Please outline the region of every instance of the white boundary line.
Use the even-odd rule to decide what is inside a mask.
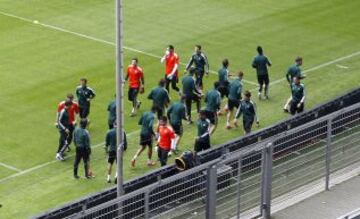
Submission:
[[[23,171],[13,166],[5,164],[5,163],[0,162],[0,166],[2,166],[6,168],[10,169],[17,172],[20,172]]]
[[[43,23],[37,21],[33,20],[15,15],[1,11],[0,10],[0,14],[10,17],[14,18],[30,23],[54,30],[74,35],[79,37],[98,42],[113,46],[117,45],[113,42],[112,42],[87,35],[69,30],[59,27]],[[161,56],[150,53],[144,51],[129,47],[125,46],[122,47],[125,49],[134,52],[146,55],[147,56],[159,59],[160,62]],[[256,85],[257,87],[258,84],[254,82],[246,80],[243,80],[244,82],[249,84]],[[217,75],[217,71],[210,70],[209,72],[213,74]],[[180,62],[180,65],[186,66],[186,63]]]

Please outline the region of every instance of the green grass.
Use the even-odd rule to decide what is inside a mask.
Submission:
[[[107,127],[106,108],[115,91],[114,46],[4,15],[3,12],[63,28],[110,42],[114,42],[114,18],[113,1],[106,0],[78,1],[32,0],[0,0],[0,70],[1,74],[0,113],[0,154],[0,162],[24,170],[53,161],[59,135],[53,125],[57,103],[63,99],[65,94],[74,91],[80,77],[86,76],[98,95],[93,103],[90,118],[93,122],[90,128],[93,146],[103,142]],[[297,1],[283,0],[275,2],[268,0],[252,2],[245,0],[201,0],[197,1],[136,0],[124,1],[125,46],[161,56],[167,44],[174,44],[182,62],[186,62],[191,54],[194,44],[202,44],[209,58],[211,69],[216,71],[220,66],[221,60],[226,57],[230,59],[232,71],[244,70],[246,80],[256,82],[255,74],[250,65],[257,45],[261,44],[272,61],[271,80],[275,81],[284,77],[284,72],[298,54],[304,57],[304,70],[356,52],[360,50],[360,22],[360,15],[352,11],[360,6],[360,2],[347,0],[318,1],[312,0]],[[13,178],[1,181],[17,172],[0,166],[0,218],[26,218],[110,186],[105,181],[106,160],[104,150],[98,146],[93,152],[91,164],[97,178],[91,181],[82,180],[76,181],[72,178],[72,158],[62,163],[56,162]],[[319,104],[360,85],[360,56],[355,56],[308,73],[308,77],[304,82],[307,89],[306,109]],[[289,116],[282,113],[281,108],[289,93],[287,84],[283,81],[271,87],[271,100],[257,102],[262,128]],[[137,117],[133,118],[126,116],[125,128],[129,135],[129,148],[124,157],[124,175],[127,180],[156,168],[145,167],[146,155],[140,158],[137,167],[132,170],[129,166],[130,160],[137,149],[138,135]],[[150,90],[163,75],[163,67],[156,58],[125,50],[125,64],[129,63],[130,58],[137,56],[145,70],[146,91]],[[228,131],[224,129],[224,118],[220,118],[220,126],[212,138],[212,144],[216,145],[242,135],[242,127]],[[185,125],[185,133],[180,149],[192,148],[195,131],[194,126]],[[141,95],[142,108],[139,114],[151,107],[145,95]],[[214,74],[205,79],[207,89],[216,78]],[[125,102],[126,115],[129,115],[130,104]],[[335,64],[348,65],[348,69],[337,68]],[[245,84],[245,89],[255,89],[255,85]],[[172,99],[176,99],[176,94],[172,92]]]

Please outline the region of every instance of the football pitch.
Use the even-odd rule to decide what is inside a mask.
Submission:
[[[26,218],[114,185],[106,183],[106,156],[103,145],[107,128],[107,105],[115,96],[115,47],[114,0],[0,0],[0,122],[0,218]],[[139,134],[138,121],[141,113],[150,109],[151,102],[146,99],[148,93],[163,76],[164,66],[159,62],[168,43],[174,45],[182,63],[186,63],[191,55],[195,44],[201,44],[208,57],[212,73],[205,79],[205,90],[209,89],[217,78],[216,73],[225,57],[230,59],[230,72],[244,71],[244,90],[251,90],[259,111],[261,129],[290,116],[282,112],[282,107],[290,93],[284,74],[297,55],[304,58],[303,69],[307,76],[304,82],[306,90],[306,109],[310,108],[342,94],[360,85],[360,14],[355,12],[360,9],[360,1],[342,0],[323,1],[319,0],[282,0],[278,1],[270,0],[255,1],[241,0],[136,0],[124,1],[125,67],[132,57],[137,57],[145,75],[145,94],[139,96],[142,103],[138,116],[129,118],[131,104],[125,99],[125,129],[128,135],[129,146],[124,156],[124,175],[127,180],[160,167],[146,167],[146,153],[138,159],[136,168],[130,168],[130,161],[138,148]],[[92,104],[90,116],[91,124],[89,128],[92,144],[91,168],[96,176],[93,180],[74,180],[72,175],[74,150],[69,153],[67,161],[61,162],[55,160],[59,134],[54,126],[57,104],[70,92],[74,93],[81,77],[86,77],[97,95]],[[250,66],[258,45],[263,46],[265,54],[269,57],[273,65],[270,69],[270,99],[261,101],[256,98],[256,73]],[[243,127],[225,130],[225,117],[221,116],[217,130],[210,140],[213,146],[243,135]],[[184,124],[184,135],[179,148],[183,150],[192,148],[197,126]],[[171,90],[171,100],[178,100],[178,94]],[[83,176],[82,164],[78,172]],[[185,65],[180,65],[181,76]],[[174,162],[172,157],[167,163]]]

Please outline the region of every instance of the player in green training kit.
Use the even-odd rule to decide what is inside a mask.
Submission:
[[[200,112],[201,104],[201,99],[202,95],[201,91],[198,90],[195,84],[194,78],[195,68],[190,68],[189,73],[182,78],[182,93],[185,97],[186,113],[189,124],[192,124],[191,115],[191,111],[192,102],[193,100],[196,104],[198,114]]]
[[[78,166],[81,160],[82,159],[84,163],[85,177],[89,179],[91,178],[91,175],[89,169],[90,156],[91,152],[90,143],[90,138],[89,133],[86,129],[87,123],[87,119],[82,118],[80,122],[80,127],[76,128],[74,132],[74,143],[76,147],[76,153],[75,157],[73,174],[75,179],[79,179],[78,172]]]
[[[305,94],[305,90],[304,85],[300,82],[301,78],[302,77],[298,76],[294,78],[294,82],[291,85],[292,94],[292,98],[290,106],[290,113],[293,115],[297,114],[295,113],[299,113],[303,112],[304,108]]]
[[[147,165],[150,166],[156,165],[154,164],[156,163],[152,161],[152,152],[153,140],[155,133],[154,131],[155,113],[157,110],[156,106],[153,106],[151,110],[151,111],[143,113],[143,114],[138,123],[138,124],[142,126],[140,134],[140,147],[141,147],[136,153],[131,161],[131,166],[135,168],[135,164],[136,160],[145,149],[147,145],[148,147],[148,158]]]
[[[91,88],[87,86],[87,79],[85,78],[81,78],[80,81],[80,87],[79,85],[76,89],[76,93],[78,100],[79,107],[80,113],[79,112],[80,118],[87,118],[90,112],[90,101],[96,96],[94,90]]]
[[[235,118],[234,123],[237,127],[237,120],[242,114],[243,116],[243,126],[245,134],[245,135],[250,133],[251,131],[252,125],[255,120],[257,125],[259,128],[259,120],[257,115],[256,104],[250,100],[251,96],[251,95],[250,91],[245,91],[243,99],[240,103],[240,105],[237,112]]]
[[[108,173],[107,178],[107,182],[110,183],[111,183],[111,177],[112,167],[115,160],[116,162],[117,154],[117,142],[116,125],[116,121],[115,123],[114,121],[113,128],[108,131],[106,135],[105,142],[105,149],[108,156],[108,166],[107,171]],[[127,147],[127,141],[126,134],[124,131],[124,151],[126,151]],[[114,179],[115,177],[115,185],[117,182],[117,174],[116,172]]]
[[[271,65],[271,63],[267,57],[263,54],[263,50],[261,46],[258,46],[257,49],[258,54],[254,59],[252,63],[252,67],[256,69],[258,84],[259,82],[259,89],[258,96],[260,100],[261,98],[261,94],[263,89],[263,85],[265,85],[265,89],[264,95],[266,99],[268,99],[269,89],[269,80],[268,67],[272,66]]]
[[[108,114],[108,124],[109,130],[113,128],[114,127],[113,124],[115,123],[116,119],[116,100],[114,100],[110,102],[107,108]]]
[[[172,155],[172,151],[176,152],[178,146],[183,133],[183,131],[182,120],[186,120],[186,111],[184,101],[185,103],[185,96],[181,96],[181,102],[176,102],[172,104],[169,108],[167,112],[167,116],[170,122],[170,124],[173,129],[175,133],[175,142],[169,153],[169,157],[170,156]]]
[[[295,60],[295,64],[294,64],[291,66],[289,68],[286,75],[286,79],[288,82],[291,89],[291,84],[292,84],[295,77],[305,78],[305,75],[302,74],[300,67],[302,65],[303,61],[304,60],[300,57],[297,57]],[[284,106],[283,110],[288,113],[289,111],[289,106],[291,102],[292,97],[290,95],[290,98],[289,98]]]
[[[230,73],[228,69],[229,65],[229,63],[228,59],[224,59],[222,62],[222,68],[219,69],[218,73],[219,89],[218,89],[221,95],[221,98],[228,97],[229,89],[229,83],[230,85],[229,79]],[[227,111],[228,109],[227,103],[224,107],[224,111]],[[220,109],[218,112],[218,115],[222,115],[222,113]]]
[[[158,119],[162,116],[164,115],[166,107],[167,107],[170,102],[168,91],[165,89],[166,81],[165,79],[161,79],[159,82],[159,86],[158,87],[153,89],[148,96],[148,100],[149,99],[153,100],[153,106],[156,110]]]
[[[219,91],[218,91],[220,83],[217,80],[214,84],[214,88],[206,93],[205,100],[206,106],[205,110],[206,116],[209,120],[211,124],[210,131],[210,135],[213,134],[216,129],[218,122],[217,113],[220,109],[221,103],[221,95]]]
[[[233,114],[234,108],[237,108],[238,109],[240,104],[242,91],[243,87],[242,79],[244,74],[240,71],[238,74],[238,77],[231,82],[229,87],[228,104],[227,120],[226,127],[227,129],[231,129],[232,128],[230,122],[232,118]]]
[[[201,110],[199,114],[199,118],[197,122],[197,136],[195,140],[194,151],[197,153],[201,151],[209,149],[211,147],[210,144],[210,127],[211,125],[209,119],[206,118],[206,112],[203,110]]]

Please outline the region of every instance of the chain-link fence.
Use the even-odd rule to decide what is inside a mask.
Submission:
[[[324,189],[329,189],[332,175],[352,165],[360,165],[360,103],[349,107],[280,134],[259,143],[255,143],[236,152],[229,153],[224,156],[155,183],[98,206],[83,211],[68,218],[230,218],[234,217],[238,218],[262,216],[270,219],[271,207],[271,200],[282,196],[301,187],[320,179],[325,179]]]

